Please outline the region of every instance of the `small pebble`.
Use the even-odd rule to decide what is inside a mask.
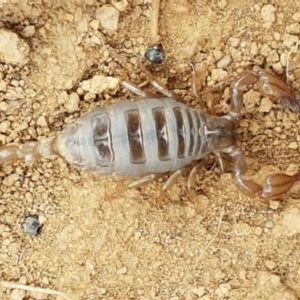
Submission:
[[[292,17],[293,20],[297,22],[300,22],[300,11],[296,12],[295,12]]]
[[[229,38],[229,42],[231,46],[236,48],[238,47],[240,43],[240,39],[239,38],[231,37]]]
[[[1,39],[0,48],[0,61],[9,64],[13,64],[21,66],[25,65],[28,61],[29,57],[29,53],[30,49],[27,43],[16,34],[13,32],[9,31],[5,29],[0,29],[0,41]]]
[[[263,232],[262,228],[258,227],[256,227],[254,231],[255,235],[256,235],[260,236]]]
[[[228,72],[221,69],[213,69],[211,72],[211,79],[215,81],[219,81],[224,80],[227,76]]]
[[[288,148],[293,149],[295,150],[299,148],[298,145],[298,143],[296,142],[291,142],[288,146]]]
[[[200,297],[204,295],[205,293],[205,288],[204,286],[200,286],[202,287],[192,289],[192,293],[196,295],[198,297]]]
[[[95,18],[96,19],[100,21],[101,26],[105,29],[112,31],[117,31],[118,27],[119,17],[119,10],[112,6],[108,5],[104,5],[96,9]]]
[[[283,68],[281,63],[279,62],[275,63],[272,65],[272,67],[275,73],[279,74],[279,75],[283,73]]]
[[[125,267],[120,268],[117,272],[117,275],[123,275],[127,273],[127,268]]]
[[[159,64],[163,62],[165,57],[165,53],[163,47],[164,46],[160,43],[158,44],[152,45],[148,47],[147,48],[144,57],[149,61],[152,63],[157,64]]]
[[[42,225],[39,220],[39,217],[36,215],[29,215],[27,216],[26,216],[23,223],[22,222],[22,227],[25,233],[29,234],[30,235],[35,236],[39,233],[42,226]]]
[[[275,226],[274,225],[273,221],[268,221],[265,223],[265,227],[269,229],[271,229]]]
[[[280,202],[279,201],[271,200],[270,203],[270,208],[273,210],[277,210],[279,208],[280,204]]]
[[[264,5],[261,10],[261,15],[264,23],[263,27],[268,29],[269,28],[270,28],[275,21],[275,13],[276,9],[273,5],[269,4],[265,5]]]
[[[220,69],[222,69],[226,68],[231,64],[232,60],[231,56],[230,55],[226,55],[218,61],[217,66]]]
[[[128,4],[127,0],[111,0],[111,2],[118,10],[122,12],[122,11],[126,11],[125,10],[128,5]]]

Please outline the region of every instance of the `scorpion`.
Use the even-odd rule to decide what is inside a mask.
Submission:
[[[220,157],[220,153],[227,153],[232,158],[232,177],[237,188],[248,197],[260,197],[266,199],[273,199],[286,193],[300,177],[300,170],[291,176],[284,173],[275,173],[268,176],[262,185],[248,178],[246,160],[241,149],[236,143],[236,135],[235,130],[241,117],[244,90],[256,84],[259,91],[265,96],[273,100],[284,99],[294,113],[300,112],[300,105],[296,98],[285,83],[274,75],[261,69],[255,71],[244,71],[231,85],[230,92],[231,104],[229,113],[223,116],[214,116],[203,111],[186,106],[180,98],[154,79],[149,82],[163,95],[147,92],[127,81],[121,81],[124,87],[143,98],[137,101],[123,101],[106,107],[96,108],[86,113],[64,128],[61,133],[47,138],[40,142],[30,141],[18,146],[14,145],[8,145],[0,149],[0,165],[5,166],[13,164],[18,160],[32,161],[43,157],[52,159],[60,155],[67,163],[89,171],[93,171],[99,174],[117,174],[127,176],[134,176],[139,177],[125,188],[135,188],[156,179],[165,174],[172,174],[162,186],[162,190],[168,189],[189,165],[195,164],[188,176],[188,187],[191,187],[192,177],[202,158],[212,153]]]

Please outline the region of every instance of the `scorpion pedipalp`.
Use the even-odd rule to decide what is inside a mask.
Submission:
[[[265,199],[272,199],[277,198],[281,196],[290,190],[296,181],[300,180],[300,171],[299,171],[292,175],[288,175],[284,173],[275,173],[270,175],[265,178],[264,182],[261,186],[251,179],[247,179],[247,167],[244,156],[238,146],[234,145],[229,150],[227,153],[232,157],[233,163],[233,176],[234,182],[238,189],[244,194],[251,198],[258,197]]]
[[[287,86],[286,83],[281,80],[273,75],[262,70],[257,71],[258,79],[257,84],[258,88],[262,94],[272,99],[276,100],[278,99],[282,101],[288,105],[293,112],[298,113],[300,112],[300,104],[298,100],[297,100],[295,96]]]
[[[284,194],[290,190],[296,181],[300,180],[300,170],[293,175],[289,175],[282,173],[277,173],[269,175],[265,180],[263,185],[259,185],[252,180],[247,178],[247,167],[244,156],[241,150],[236,144],[226,149],[222,150],[231,156],[233,161],[233,177],[236,185],[240,191],[250,197],[254,197],[258,196],[266,199],[270,199],[278,197]],[[298,101],[289,89],[285,83],[273,75],[261,70],[257,71],[247,71],[233,84],[232,95],[232,103],[231,110],[227,117],[235,123],[238,121],[241,116],[241,112],[243,105],[243,90],[245,87],[256,83],[261,93],[273,100],[283,99],[287,101],[293,112],[300,112],[300,105]]]
[[[300,178],[300,171],[299,171],[292,175],[288,175],[283,173],[275,173],[268,176],[265,180],[263,187],[263,191],[260,197],[265,198],[274,198],[279,196],[285,193],[291,189],[295,182],[299,180]]]

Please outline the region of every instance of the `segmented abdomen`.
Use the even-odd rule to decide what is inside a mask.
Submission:
[[[79,137],[76,142],[82,157],[82,167],[109,174],[115,172],[119,174],[137,176],[154,173],[162,173],[179,169],[188,164],[192,161],[201,157],[202,140],[200,130],[203,126],[205,115],[169,98],[162,99],[146,99],[134,102],[125,101],[105,108],[96,109],[79,118],[76,123],[78,124],[76,133]]]

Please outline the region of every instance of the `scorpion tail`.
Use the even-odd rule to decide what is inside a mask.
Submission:
[[[50,158],[57,157],[58,153],[55,148],[55,143],[56,137],[49,137],[40,143],[38,142],[27,142],[19,146],[12,145],[6,146],[0,149],[0,166],[5,167],[11,165],[20,160],[29,161],[33,161],[43,157]]]

